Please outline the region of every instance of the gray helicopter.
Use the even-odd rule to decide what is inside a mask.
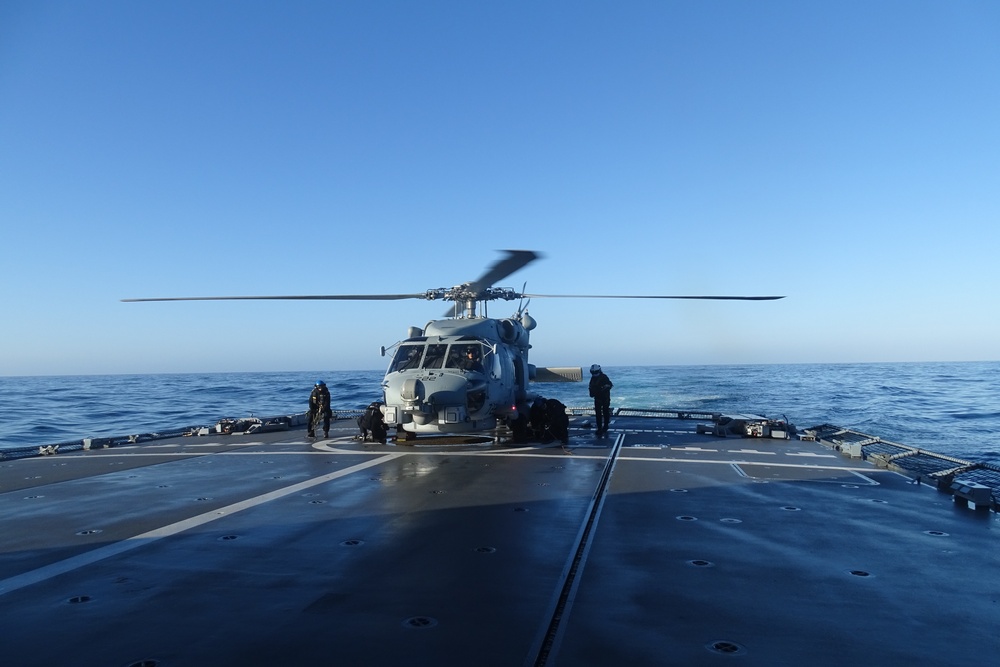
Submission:
[[[407,440],[421,433],[442,435],[494,431],[500,425],[516,429],[524,423],[535,395],[529,389],[530,382],[569,382],[582,380],[582,367],[544,368],[528,363],[529,335],[537,323],[525,310],[531,298],[581,298],[775,300],[783,296],[564,295],[533,294],[492,286],[541,256],[538,252],[506,249],[506,256],[494,263],[479,279],[449,288],[440,288],[409,294],[277,296],[189,297],[122,299],[126,302],[153,301],[219,300],[383,300],[419,299],[452,301],[454,305],[443,319],[429,321],[423,328],[411,327],[406,339],[381,350],[382,355],[395,348],[382,383],[385,426],[397,428],[397,439]],[[477,314],[477,304],[497,300],[520,300],[516,311],[510,318],[497,319]]]

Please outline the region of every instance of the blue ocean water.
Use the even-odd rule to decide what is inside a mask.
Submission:
[[[609,367],[605,369],[614,382],[613,407],[667,408],[783,416],[800,428],[829,423],[851,428],[895,442],[967,459],[1000,463],[1000,362],[903,363]],[[304,412],[314,380],[323,378],[331,388],[335,409],[359,409],[380,397],[381,371],[294,372],[75,376],[0,377],[0,448],[53,444],[88,437],[118,436],[214,424],[222,417],[271,416]],[[534,384],[535,391],[573,407],[591,405],[586,383]]]

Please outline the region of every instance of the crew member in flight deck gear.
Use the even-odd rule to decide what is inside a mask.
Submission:
[[[372,441],[382,444],[386,444],[387,438],[387,433],[383,415],[384,403],[381,401],[376,401],[369,404],[362,415],[358,417],[357,421],[361,432],[360,438],[362,442],[367,441],[370,432]]]
[[[547,422],[546,399],[538,395],[533,402],[529,411],[529,420],[532,438],[540,442],[546,430]]]
[[[566,406],[557,399],[551,398],[546,400],[545,405],[548,431],[553,438],[561,442],[563,446],[568,446],[568,429],[569,421],[566,412]]]
[[[319,423],[321,416],[323,420],[323,427],[324,437],[329,437],[329,431],[332,413],[330,405],[331,401],[331,395],[324,381],[318,380],[309,397],[308,430],[307,437],[315,437],[315,430]]]
[[[594,399],[597,436],[605,435],[608,430],[611,415],[610,402],[610,390],[614,385],[598,364],[593,364],[590,370],[592,375],[589,386],[589,393]]]

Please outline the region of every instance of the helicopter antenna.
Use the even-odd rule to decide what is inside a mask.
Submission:
[[[520,295],[520,299],[518,307],[516,313],[516,317],[520,317],[527,305],[524,298],[524,294],[526,289],[526,280],[523,284],[522,289]],[[530,302],[530,297],[527,301]]]

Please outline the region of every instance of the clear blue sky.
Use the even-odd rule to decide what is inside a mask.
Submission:
[[[538,365],[767,363],[1000,359],[1000,2],[895,1],[406,2],[60,2],[0,1],[0,299],[0,375],[356,369],[385,368],[378,351],[446,310],[442,302],[260,302],[120,303],[126,297],[420,292],[477,278],[502,248],[537,249],[547,256],[500,284],[539,293],[678,294],[786,294],[784,301],[759,303],[535,299],[532,361]],[[489,314],[509,315],[516,306],[501,301]]]

